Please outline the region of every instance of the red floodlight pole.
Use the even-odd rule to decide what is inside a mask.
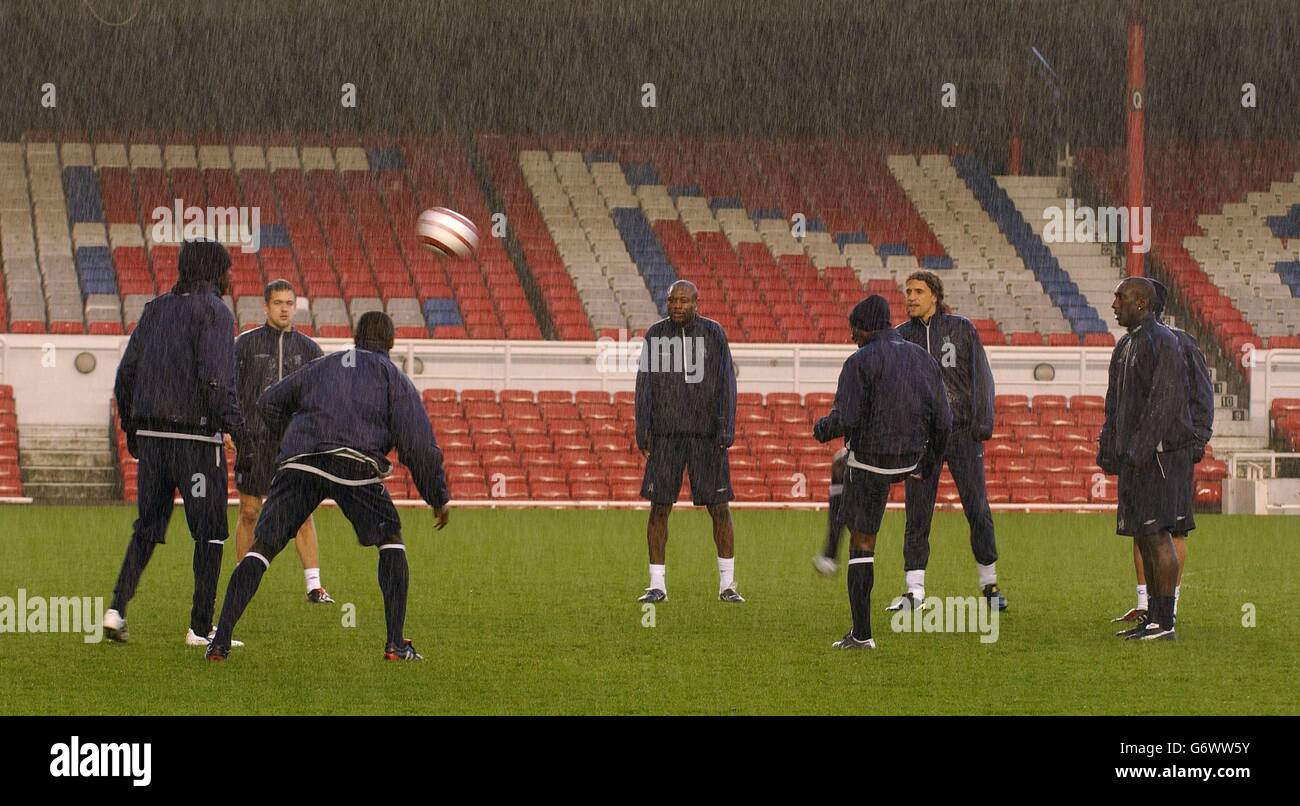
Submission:
[[[1144,52],[1145,32],[1142,0],[1130,0],[1127,33],[1127,137],[1126,146],[1127,168],[1127,204],[1129,208],[1130,242],[1133,228],[1140,225],[1144,217],[1140,214],[1144,204],[1145,164],[1144,116],[1145,96],[1145,75]],[[1127,275],[1140,276],[1145,275],[1144,254],[1135,252],[1129,243],[1126,247]]]

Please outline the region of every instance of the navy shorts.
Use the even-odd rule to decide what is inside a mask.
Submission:
[[[276,451],[257,445],[241,451],[236,458],[235,471],[235,481],[238,492],[248,495],[264,497],[269,493],[269,489],[277,470]]]
[[[302,525],[326,498],[333,499],[353,527],[359,542],[364,546],[377,546],[385,543],[400,542],[400,519],[384,484],[378,481],[360,485],[342,484],[312,472],[290,468],[280,470],[276,473],[254,530],[255,540],[276,551],[282,550],[297,534]],[[312,457],[296,460],[300,464],[308,464],[341,479],[354,479],[366,467],[353,460],[335,457]]]
[[[849,465],[846,469],[840,508],[840,517],[843,524],[853,532],[877,535],[889,499],[890,485],[904,481],[907,474],[882,475]]]
[[[1193,478],[1193,447],[1158,454],[1153,461],[1141,467],[1124,466],[1120,471],[1118,485],[1117,534],[1132,537],[1145,536],[1161,532],[1186,533],[1196,528],[1192,508],[1194,495]]]
[[[163,544],[173,508],[176,491],[180,492],[191,537],[196,540],[223,541],[228,537],[227,508],[227,475],[225,451],[221,444],[184,439],[136,436],[139,466],[137,481],[138,517],[134,525],[134,534],[153,543]]]
[[[681,488],[683,472],[688,474],[693,505],[705,506],[732,501],[734,496],[730,479],[729,462],[726,449],[718,446],[715,437],[697,436],[653,436],[651,440],[650,450],[641,491],[642,497],[658,504],[671,504],[677,501]]]

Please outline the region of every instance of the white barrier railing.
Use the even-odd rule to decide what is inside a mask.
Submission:
[[[1239,452],[1231,454],[1228,459],[1228,479],[1238,479],[1238,470],[1239,465],[1248,472],[1244,478],[1251,479],[1277,478],[1277,459],[1300,459],[1300,453],[1285,453],[1266,451],[1259,452]],[[1268,464],[1269,471],[1267,476],[1263,475],[1263,462]]]
[[[399,341],[391,357],[406,368],[418,388],[504,388],[625,391],[633,389],[639,341],[624,342],[626,353],[620,353],[619,342],[459,341]],[[115,372],[128,338],[122,336],[0,334],[0,382],[15,386],[19,424],[99,425],[105,423]],[[994,346],[987,349],[999,394],[1105,395],[1111,347],[1014,347]],[[741,391],[833,392],[843,362],[853,349],[851,345],[733,344],[732,349]],[[1300,350],[1257,351],[1250,404],[1251,420],[1264,434],[1269,401],[1280,396],[1300,396]],[[331,352],[348,347],[349,339],[319,339],[322,348]],[[79,356],[83,364],[89,371],[76,368]]]

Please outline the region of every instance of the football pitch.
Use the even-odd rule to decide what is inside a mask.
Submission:
[[[1109,619],[1134,604],[1131,542],[1113,535],[1114,514],[996,514],[1000,580],[1010,602],[992,643],[973,633],[894,633],[884,606],[902,590],[901,513],[887,513],[878,545],[872,608],[877,652],[838,652],[829,648],[850,626],[843,571],[832,581],[815,576],[809,560],[824,536],[825,512],[736,510],[737,578],[745,605],[721,604],[708,517],[704,512],[679,508],[670,521],[668,600],[647,613],[635,600],[646,584],[645,511],[454,510],[450,528],[435,534],[429,509],[403,510],[411,578],[406,633],[427,659],[422,663],[385,664],[382,602],[376,581],[376,550],[360,548],[339,511],[328,507],[317,513],[324,583],[339,604],[319,607],[304,602],[302,572],[292,546],[276,559],[235,635],[246,643],[224,664],[210,664],[183,643],[192,591],[191,541],[179,508],[129,610],[130,644],[84,643],[81,633],[0,633],[0,714],[1259,714],[1299,714],[1296,616],[1297,520],[1202,515],[1189,543],[1177,642],[1126,642],[1115,638]],[[135,514],[133,506],[49,507],[0,507],[0,597],[104,596],[108,602]],[[965,521],[959,513],[937,514],[926,591],[932,596],[970,596],[978,592]],[[218,592],[218,609],[235,559],[232,527]]]

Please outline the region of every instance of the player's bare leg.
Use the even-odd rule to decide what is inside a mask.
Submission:
[[[1174,614],[1176,619],[1178,605],[1181,594],[1181,582],[1186,559],[1186,533],[1182,534],[1173,534],[1173,540],[1174,548],[1177,560],[1177,574],[1174,592]]]
[[[1137,592],[1138,602],[1137,606],[1113,621],[1137,621],[1146,615],[1148,599],[1147,581],[1141,553],[1137,541],[1134,539],[1134,561],[1137,583]],[[1177,576],[1174,589],[1175,607],[1175,615],[1181,591],[1181,583],[1186,557],[1186,534],[1174,534],[1172,538],[1177,561]]]
[[[330,603],[334,601],[325,590],[321,582],[317,534],[314,524],[314,518],[309,517],[297,533],[294,544],[304,572],[308,602],[317,603]]]
[[[254,538],[254,529],[262,507],[263,501],[260,496],[250,495],[240,492],[239,497],[239,518],[236,531],[236,562],[241,561],[250,548]]]
[[[870,611],[870,596],[874,581],[874,554],[877,535],[850,530],[850,548],[847,572],[848,595],[853,624],[852,630],[833,646],[839,649],[875,649],[872,637]]]
[[[647,524],[647,538],[649,561],[650,584],[645,593],[638,601],[647,602],[658,602],[666,599],[665,565],[666,549],[668,538],[668,517],[674,505],[668,504],[652,503]]]
[[[1143,637],[1173,637],[1173,627],[1174,591],[1177,586],[1178,574],[1177,555],[1170,532],[1161,532],[1156,534],[1143,536],[1137,539],[1147,577],[1150,594],[1149,626],[1159,625],[1162,629],[1158,631],[1149,630]]]
[[[1146,616],[1148,607],[1148,591],[1141,553],[1136,538],[1133,542],[1133,557],[1137,586],[1137,601],[1136,606],[1130,609],[1122,616],[1112,619],[1112,623],[1141,621]]]
[[[734,572],[734,528],[728,503],[724,501],[716,504],[709,505],[707,509],[712,520],[713,536],[717,553],[719,573],[719,596],[722,601],[740,603],[745,600],[737,593]]]

